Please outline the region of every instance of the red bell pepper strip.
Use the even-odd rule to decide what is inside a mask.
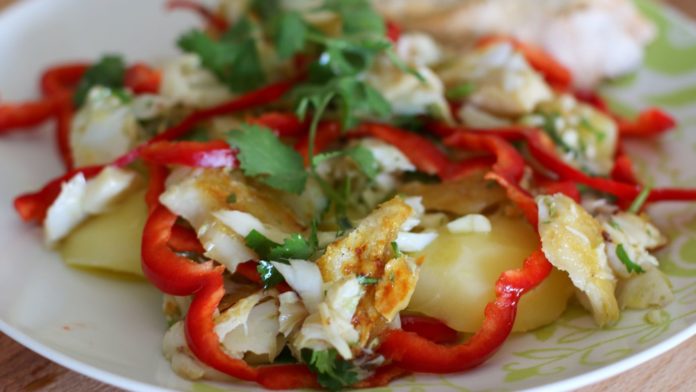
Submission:
[[[401,37],[402,31],[399,25],[392,21],[388,20],[385,22],[386,30],[386,35],[389,40],[393,43],[397,43]]]
[[[487,36],[481,38],[477,43],[477,47],[487,46],[495,43],[504,42],[508,42],[525,57],[530,66],[543,75],[546,81],[553,87],[560,90],[567,90],[572,86],[573,78],[571,73],[568,68],[556,60],[547,52],[541,48],[535,45],[523,42],[513,37],[507,36]]]
[[[308,131],[309,124],[300,120],[297,116],[291,113],[273,112],[268,112],[254,117],[250,116],[245,119],[247,123],[254,124],[266,127],[272,130],[277,136],[284,137],[295,137],[303,135]]]
[[[35,221],[42,222],[46,215],[47,210],[53,203],[60,193],[63,183],[69,180],[81,172],[87,179],[95,176],[101,172],[103,166],[92,166],[73,170],[51,181],[40,190],[36,192],[21,195],[14,200],[14,205],[15,209],[23,220],[27,222]]]
[[[224,267],[219,266],[198,277],[201,288],[190,292],[195,294],[185,319],[185,329],[188,345],[195,356],[206,364],[224,373],[239,379],[249,381],[256,381],[258,377],[258,370],[248,365],[243,359],[233,358],[224,352],[220,343],[218,335],[214,331],[214,321],[213,316],[217,310],[217,306],[225,293],[222,274]],[[172,265],[168,268],[177,268]]]
[[[576,184],[571,181],[558,181],[552,180],[545,179],[536,181],[536,186],[540,193],[550,195],[558,193],[564,194],[564,195],[569,197],[575,201],[579,203],[581,200],[581,196]]]
[[[496,299],[487,305],[482,328],[465,343],[453,345],[444,345],[433,342],[412,332],[397,330],[388,331],[377,351],[400,367],[410,371],[437,373],[449,373],[462,371],[477,366],[492,356],[508,337],[511,331],[516,317],[517,305],[522,295],[534,288],[546,278],[551,271],[552,267],[541,250],[537,250],[526,259],[522,268],[504,272],[496,283]]]
[[[617,181],[632,184],[641,184],[637,176],[634,171],[633,164],[629,156],[623,151],[623,147],[620,145],[618,151],[610,176],[612,179]]]
[[[642,190],[642,186],[622,182],[610,179],[590,176],[566,163],[556,154],[553,142],[540,130],[532,128],[518,127],[509,127],[497,129],[475,129],[451,127],[443,124],[436,124],[428,128],[442,134],[448,133],[475,133],[498,136],[507,140],[525,140],[532,155],[538,163],[558,175],[561,180],[565,180],[586,185],[596,190],[616,196],[623,202],[630,202],[635,199]],[[696,189],[668,188],[657,188],[651,190],[648,201],[691,201],[696,200]]]
[[[658,135],[673,129],[676,125],[676,121],[670,115],[658,108],[650,108],[641,112],[636,119],[632,120],[627,119],[617,116],[613,116],[618,126],[620,137],[648,137]]]
[[[155,94],[159,92],[161,80],[161,75],[160,71],[142,63],[137,63],[130,66],[126,71],[124,78],[124,85],[128,88],[135,94],[144,94],[146,93]]]
[[[670,130],[676,126],[676,120],[667,113],[658,108],[649,108],[639,113],[638,117],[632,120],[627,119],[612,112],[602,97],[593,92],[582,91],[574,93],[577,99],[590,105],[613,118],[617,125],[620,137],[649,137],[661,134]]]
[[[208,25],[218,32],[222,33],[228,30],[229,26],[228,22],[220,15],[217,14],[203,5],[195,1],[189,0],[169,0],[166,5],[166,8],[170,10],[178,9],[189,10],[196,13],[208,23]]]
[[[159,289],[167,294],[184,296],[193,294],[201,288],[205,282],[203,278],[207,277],[216,268],[212,262],[208,262],[199,264],[184,257],[177,255],[169,246],[172,230],[178,217],[169,211],[164,206],[157,204],[148,217],[143,233],[142,242],[142,270],[146,277]]]
[[[316,375],[304,364],[286,364],[284,365],[278,365],[266,366],[258,368],[258,377],[257,382],[265,388],[273,390],[302,389],[316,389],[320,388]]]
[[[57,94],[71,94],[79,83],[87,69],[89,68],[89,64],[85,63],[71,63],[52,67],[46,70],[41,77],[41,90],[43,95],[47,97],[56,95]]]
[[[164,166],[148,163],[147,166],[149,174],[148,187],[145,196],[145,201],[148,208],[148,212],[151,213],[156,207],[160,205],[159,198],[165,189],[165,182],[168,174],[168,170]]]
[[[455,343],[459,338],[459,332],[451,328],[441,321],[432,317],[413,315],[401,315],[401,328],[407,332],[412,332],[435,343]]]
[[[378,368],[372,376],[354,385],[357,388],[375,388],[388,385],[394,379],[408,375],[410,372],[392,363],[385,365]]]
[[[485,151],[491,153],[496,157],[496,161],[492,168],[492,171],[507,179],[512,183],[517,184],[522,178],[524,174],[525,161],[513,146],[501,138],[493,135],[488,135],[481,133],[459,132],[451,135],[444,140],[445,145],[453,147],[463,148],[474,151]]]
[[[38,125],[53,117],[57,110],[59,102],[55,99],[48,98],[37,101],[33,101],[21,103],[0,103],[0,134],[7,133],[17,128],[24,128],[33,127]]]
[[[235,156],[227,143],[221,140],[206,142],[184,141],[168,142],[170,141],[161,141],[146,145],[140,150],[140,157],[147,162],[158,165],[180,165],[192,167],[211,168],[230,167],[234,167],[236,163]]]
[[[442,176],[449,171],[450,163],[449,159],[445,153],[436,146],[428,139],[420,135],[384,124],[370,123],[365,123],[358,128],[359,132],[364,132],[372,136],[382,140],[394,146],[407,156],[412,163],[421,171],[430,174]]]
[[[454,181],[468,176],[475,172],[492,168],[496,158],[488,156],[481,156],[468,159],[458,162],[451,162],[446,172],[442,176],[442,181]]]
[[[168,245],[174,250],[180,252],[188,251],[203,254],[205,250],[199,240],[195,231],[189,228],[179,225],[173,225],[171,235]]]
[[[325,121],[318,124],[314,142],[314,155],[326,150],[329,146],[337,141],[342,135],[340,123],[334,121]],[[304,136],[295,146],[295,150],[299,152],[304,157],[305,165],[309,166],[309,135]]]
[[[251,92],[210,108],[197,111],[190,114],[179,124],[170,128],[154,137],[151,142],[177,139],[185,135],[198,123],[212,118],[217,116],[224,115],[259,106],[270,103],[280,98],[294,86],[295,82],[294,80],[275,83]]]

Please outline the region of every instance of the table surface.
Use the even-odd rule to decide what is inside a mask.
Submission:
[[[120,390],[69,370],[38,355],[18,344],[0,332],[0,391],[75,391],[114,392]],[[696,378],[692,374],[696,368],[696,336],[676,348],[638,367],[599,383],[578,390],[578,392],[629,391],[637,390],[666,391],[696,391]],[[664,0],[691,16],[696,18],[696,0]],[[0,0],[0,9],[7,5],[16,0]]]

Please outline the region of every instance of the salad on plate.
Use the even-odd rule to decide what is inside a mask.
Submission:
[[[663,201],[696,201],[696,189],[652,188],[642,185],[622,144],[628,138],[654,138],[676,126],[669,113],[649,107],[634,118],[619,117],[594,90],[598,81],[636,68],[653,28],[626,2],[618,1],[623,17],[601,17],[609,2],[578,1],[567,9],[553,1],[545,1],[541,19],[562,33],[549,39],[520,20],[515,29],[489,24],[462,30],[459,40],[452,36],[452,23],[433,24],[432,15],[419,19],[400,1],[380,2],[375,10],[367,0],[222,1],[213,9],[191,1],[171,0],[167,6],[200,14],[206,26],[180,35],[181,56],[158,63],[126,63],[121,55],[109,53],[91,63],[65,63],[49,68],[40,76],[41,98],[30,102],[0,101],[0,133],[23,132],[51,119],[56,122],[56,142],[66,174],[14,200],[14,207],[24,222],[42,225],[45,245],[55,249],[69,265],[144,276],[164,294],[162,310],[169,325],[161,347],[174,372],[187,379],[248,380],[270,389],[376,387],[411,373],[463,373],[489,359],[513,332],[531,331],[557,321],[571,300],[581,303],[600,328],[616,323],[622,311],[666,306],[674,294],[653,253],[668,242],[644,210],[648,204]],[[600,62],[590,50],[579,63],[570,47],[558,45],[558,37],[577,37],[588,49],[593,31],[578,28],[589,15],[595,26],[611,25],[605,46],[630,44],[627,55]],[[485,8],[461,8],[452,20],[497,12],[493,1]]]

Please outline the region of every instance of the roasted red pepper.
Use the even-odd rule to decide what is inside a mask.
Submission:
[[[211,168],[230,167],[234,167],[236,163],[235,157],[228,144],[221,140],[209,141],[211,142],[177,141],[174,142],[162,141],[146,145],[140,150],[140,157],[147,162],[159,165],[180,165],[192,167]]]
[[[401,315],[401,328],[407,332],[412,332],[435,343],[455,343],[459,338],[459,332],[451,328],[441,321],[432,317],[413,315]]]
[[[507,36],[488,36],[482,38],[478,41],[477,46],[485,46],[500,42],[507,42],[514,46],[525,58],[532,68],[542,74],[547,82],[553,87],[560,90],[568,90],[572,85],[573,81],[572,74],[566,67],[551,56],[551,55],[541,48],[531,44],[523,42],[513,37]]]
[[[496,282],[496,300],[487,305],[483,324],[481,329],[465,343],[449,345],[435,343],[415,333],[398,330],[388,331],[377,351],[400,367],[410,371],[437,373],[451,373],[465,370],[481,364],[496,352],[510,334],[516,317],[517,305],[522,295],[534,288],[546,278],[553,268],[539,249],[526,259],[521,269],[504,272]]]

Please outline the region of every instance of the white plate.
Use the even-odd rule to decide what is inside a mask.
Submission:
[[[40,229],[22,224],[10,206],[13,198],[19,193],[38,188],[44,181],[61,173],[52,139],[51,126],[0,138],[0,281],[0,329],[9,336],[42,355],[80,373],[126,389],[144,391],[203,389],[203,384],[192,384],[175,376],[159,351],[166,325],[160,313],[160,294],[145,282],[121,280],[66,267],[55,254],[41,247]],[[570,310],[558,323],[531,334],[512,337],[498,354],[478,369],[461,375],[408,377],[385,390],[467,390],[534,389],[559,390],[580,387],[618,373],[658,355],[696,334],[696,210],[693,205],[674,205],[654,209],[660,223],[673,236],[672,244],[660,254],[675,287],[677,300],[663,311],[663,322],[655,326],[644,322],[644,312],[627,312],[616,327],[598,331],[584,313]],[[0,91],[4,100],[30,99],[37,94],[37,76],[47,65],[78,59],[90,60],[108,52],[125,54],[129,60],[155,60],[175,54],[174,41],[179,33],[199,23],[196,18],[185,13],[163,12],[163,1],[83,0],[25,0],[0,15]],[[674,60],[666,64],[653,56],[636,78],[608,92],[628,107],[640,107],[652,101],[664,102],[688,127],[695,128],[694,101],[687,93],[673,95],[685,86],[696,85],[696,63],[692,68],[673,65],[696,50],[696,33],[678,17],[640,2],[661,23],[663,38],[650,55],[662,57],[667,50]],[[696,129],[692,133],[681,131],[663,138],[660,143],[631,145],[631,151],[639,155],[644,167],[653,167],[663,173],[657,182],[696,186],[693,175],[674,169],[696,167]]]

